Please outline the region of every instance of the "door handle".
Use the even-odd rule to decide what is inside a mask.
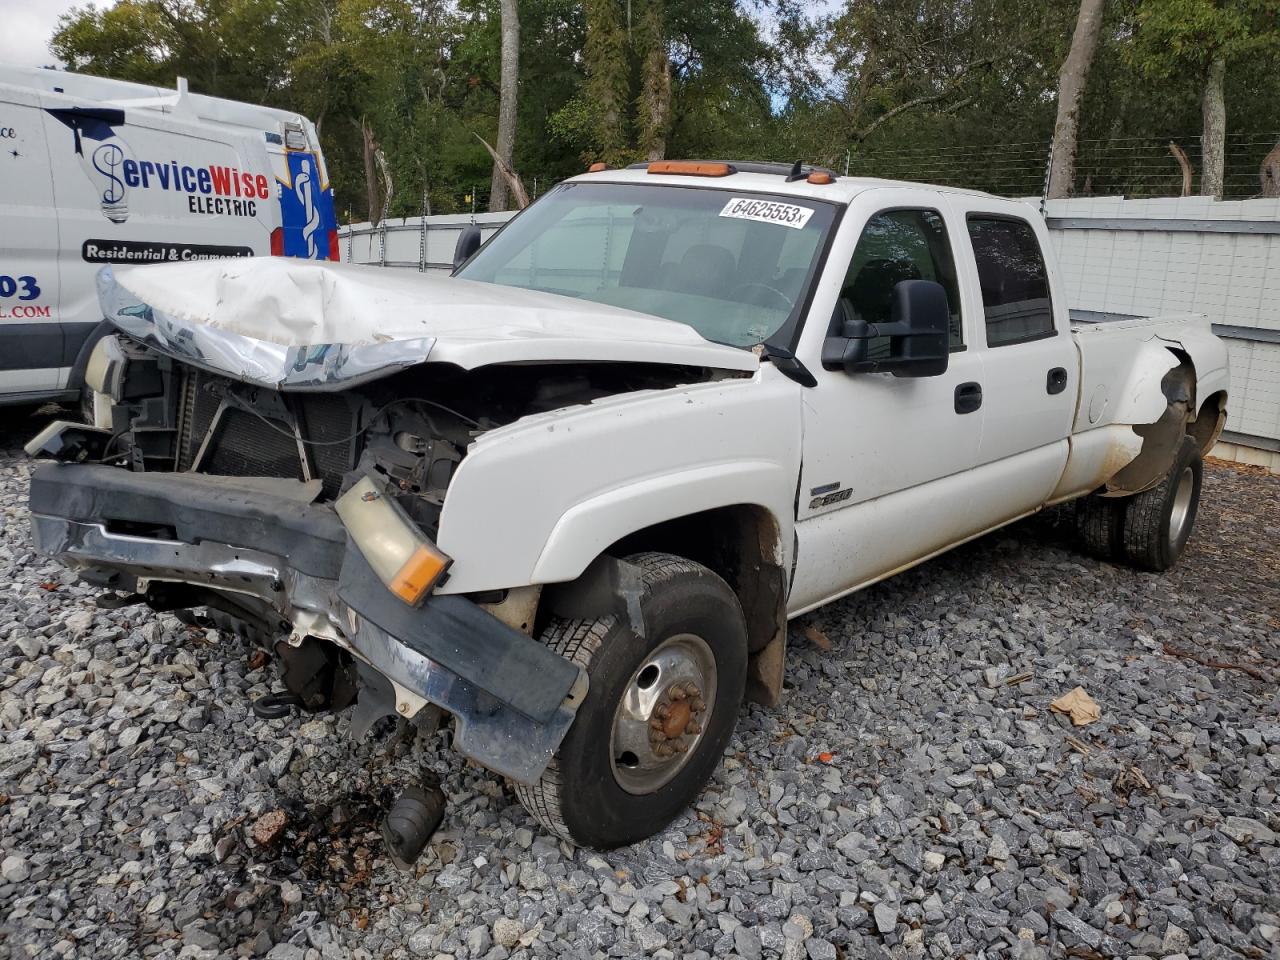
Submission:
[[[955,388],[954,397],[954,409],[957,414],[967,414],[978,410],[982,403],[982,389],[980,384],[976,382],[966,382],[960,384]]]
[[[1056,367],[1049,370],[1047,374],[1046,387],[1047,394],[1055,395],[1064,391],[1067,385],[1068,379],[1068,375],[1066,369],[1061,367]]]

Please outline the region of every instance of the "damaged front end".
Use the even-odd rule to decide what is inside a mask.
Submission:
[[[31,482],[31,513],[36,546],[110,592],[103,605],[143,602],[158,610],[203,611],[216,625],[265,638],[279,654],[288,693],[260,706],[266,711],[356,708],[353,732],[360,736],[381,715],[413,718],[431,704],[453,716],[456,749],[497,773],[527,784],[538,779],[567,731],[587,690],[586,673],[535,640],[539,587],[527,584],[470,595],[441,592],[451,560],[435,547],[444,500],[455,472],[475,437],[523,417],[623,393],[709,378],[709,369],[648,363],[584,362],[465,367],[449,362],[425,363],[432,339],[302,347],[269,343],[151,308],[103,275],[102,303],[121,332],[101,340],[86,376],[95,394],[96,424],[54,423],[27,446],[30,453],[59,461],[37,465]]]
[[[233,477],[136,473],[106,465],[45,463],[33,471],[31,501],[33,533],[37,549],[82,572],[84,578],[114,592],[117,602],[144,601],[157,610],[209,609],[217,624],[242,626],[262,638],[275,638],[285,684],[303,710],[339,709],[356,703],[355,734],[363,733],[375,719],[388,714],[412,718],[430,702],[454,716],[456,748],[496,772],[522,782],[536,781],[568,728],[587,688],[583,672],[465,596],[435,596],[412,606],[389,588],[369,564],[389,530],[360,531],[359,541],[343,524],[334,505],[317,501],[322,484],[290,479]],[[367,477],[347,496],[368,497],[376,487]],[[393,498],[385,488],[372,495],[379,500]]]

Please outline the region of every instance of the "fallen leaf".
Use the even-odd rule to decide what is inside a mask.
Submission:
[[[825,651],[832,651],[832,643],[823,631],[811,624],[803,626],[802,632],[805,637],[816,646]]]
[[[39,583],[40,590],[51,591],[57,590],[60,585],[58,582],[48,581]]]
[[[268,661],[268,656],[265,651],[259,649],[254,651],[249,661],[249,670],[256,670],[266,665]]]
[[[831,752],[824,751],[817,754],[817,759],[824,764],[829,764],[834,760],[835,754]]]
[[[1099,705],[1082,687],[1078,686],[1071,691],[1049,704],[1052,711],[1069,715],[1074,726],[1083,726],[1099,720],[1101,715]]]

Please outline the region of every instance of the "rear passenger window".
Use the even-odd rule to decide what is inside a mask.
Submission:
[[[1054,323],[1045,263],[1033,228],[1026,222],[1014,219],[989,217],[969,217],[968,228],[975,256],[985,312],[987,344],[991,347],[1011,345],[1054,335]]]

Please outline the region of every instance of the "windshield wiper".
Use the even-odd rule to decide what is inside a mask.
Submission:
[[[781,373],[803,386],[808,387],[813,387],[817,385],[817,380],[807,368],[795,355],[791,350],[765,341],[760,344],[761,352]]]

